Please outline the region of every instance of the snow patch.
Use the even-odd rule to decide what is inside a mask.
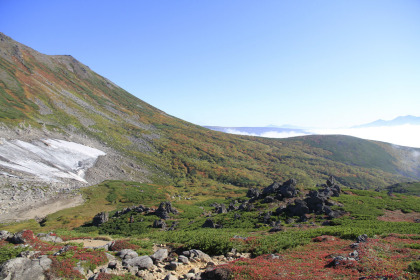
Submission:
[[[106,155],[103,151],[73,142],[54,139],[48,139],[33,141],[30,143],[19,140],[13,140],[9,141],[4,139],[0,139],[0,166],[34,175],[46,181],[57,181],[61,178],[73,179],[79,181],[87,183],[88,182],[84,179],[85,171],[94,165],[98,157]]]

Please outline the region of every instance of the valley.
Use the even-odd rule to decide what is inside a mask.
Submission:
[[[44,55],[0,33],[0,231],[0,279],[23,279],[36,272],[39,279],[258,279],[318,279],[415,279],[419,276],[420,204],[420,149],[340,135],[316,135],[277,139],[227,134],[198,126],[169,115],[137,98],[68,55]],[[79,243],[80,239],[108,241],[90,249]]]

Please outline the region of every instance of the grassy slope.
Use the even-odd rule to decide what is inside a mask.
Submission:
[[[400,154],[395,154],[373,142],[345,136],[326,136],[315,138],[296,138],[287,140],[269,139],[230,135],[208,130],[167,115],[140,100],[97,74],[70,56],[46,56],[8,39],[11,45],[16,44],[20,46],[20,60],[11,54],[11,59],[0,58],[1,81],[0,86],[0,117],[2,124],[17,125],[23,121],[39,129],[43,123],[49,129],[55,129],[67,133],[75,131],[96,139],[134,159],[153,172],[152,182],[175,185],[187,189],[192,187],[221,188],[233,185],[246,187],[270,184],[274,180],[283,180],[294,177],[304,184],[313,185],[322,181],[330,174],[334,174],[342,184],[359,188],[377,188],[408,180],[405,176],[414,176],[412,169],[400,164]],[[50,113],[40,115],[35,101]]]

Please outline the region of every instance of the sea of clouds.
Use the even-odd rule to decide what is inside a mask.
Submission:
[[[373,140],[385,142],[397,145],[418,148],[420,148],[420,125],[404,124],[406,125],[394,126],[368,127],[358,128],[347,128],[325,129],[308,129],[304,132],[300,131],[292,131],[282,132],[270,131],[259,134],[249,133],[235,129],[229,129],[225,131],[228,133],[242,135],[265,137],[272,138],[285,138],[308,135],[314,134],[327,135],[347,135],[369,140]]]

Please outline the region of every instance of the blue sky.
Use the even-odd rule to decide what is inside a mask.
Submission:
[[[323,0],[267,1],[226,0],[192,1],[104,1],[44,1],[0,0],[0,31],[18,41],[46,54],[70,54],[96,72],[106,77],[141,99],[172,115],[200,125],[239,126],[258,126],[290,124],[306,127],[336,128],[366,123],[379,119],[389,120],[402,115],[420,115],[420,1],[414,0],[327,1]]]

